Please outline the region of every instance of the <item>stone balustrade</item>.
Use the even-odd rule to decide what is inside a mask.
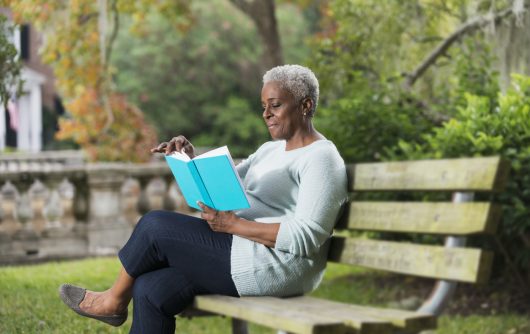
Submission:
[[[155,162],[143,164],[106,163],[86,164],[81,162],[69,163],[47,159],[19,160],[0,157],[0,264],[21,263],[54,259],[75,258],[96,255],[116,254],[127,239],[140,216],[152,209],[178,210],[190,214],[197,214],[190,211],[178,189],[171,173],[165,162]]]
[[[12,172],[46,168],[55,168],[63,166],[82,166],[85,162],[85,158],[83,152],[78,150],[64,150],[62,151],[47,151],[36,153],[17,152],[6,154],[0,154],[0,175],[8,171]]]

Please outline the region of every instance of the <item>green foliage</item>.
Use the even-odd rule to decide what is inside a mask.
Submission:
[[[498,75],[492,63],[491,48],[481,33],[467,38],[464,38],[457,51],[452,53],[454,60],[454,75],[451,84],[442,86],[447,89],[444,93],[449,95],[450,101],[442,107],[451,108],[451,114],[454,115],[457,108],[461,107],[465,107],[467,103],[466,94],[472,94],[488,98],[491,107],[496,106],[499,89]],[[439,112],[444,112],[440,108]]]
[[[191,138],[203,132],[212,131],[211,116],[204,114],[203,109],[208,105],[223,105],[228,97],[236,91],[245,97],[255,93],[258,89],[258,78],[253,70],[259,55],[259,49],[254,46],[254,28],[249,20],[224,1],[215,1],[215,6],[200,2],[193,5],[194,25],[184,34],[178,33],[170,22],[156,13],[151,13],[146,20],[143,35],[139,36],[128,34],[124,30],[116,42],[113,62],[117,69],[116,79],[119,89],[133,99],[156,126],[162,138],[170,138],[178,134],[183,134]]]
[[[459,89],[474,92],[480,87],[496,87],[490,72],[490,54],[486,44],[479,38],[471,39],[455,50],[450,50],[450,55],[455,60],[450,67],[446,61],[442,61],[425,74],[426,79],[420,81],[411,89],[403,89],[403,75],[416,67],[423,59],[442,39],[444,34],[458,23],[452,12],[462,5],[459,1],[444,2],[444,9],[440,2],[427,3],[414,1],[383,1],[371,2],[359,0],[336,0],[331,2],[324,32],[313,39],[312,44],[316,51],[312,54],[311,64],[321,81],[321,116],[316,118],[319,129],[336,143],[346,161],[371,161],[380,159],[400,139],[413,142],[421,139],[421,135],[440,123],[438,114],[448,118],[456,112],[455,107],[461,95]]]
[[[315,122],[317,127],[326,136],[335,143],[344,159],[349,162],[370,161],[379,160],[384,155],[386,148],[394,145],[399,138],[407,138],[407,140],[417,140],[423,132],[429,129],[432,125],[423,118],[418,116],[419,112],[418,106],[399,95],[394,95],[391,91],[382,89],[374,90],[360,88],[342,98],[336,99],[327,105],[320,108],[316,115]]]
[[[466,107],[460,107],[457,116],[425,136],[423,143],[400,141],[398,145],[400,152],[411,159],[424,158],[430,158],[501,155],[511,162],[510,180],[507,190],[498,197],[498,201],[504,205],[503,226],[501,230],[501,234],[504,244],[513,255],[519,267],[530,273],[530,207],[526,204],[530,202],[530,77],[519,75],[513,75],[513,88],[504,94],[499,95],[497,104],[491,105],[490,98],[468,94],[465,95],[467,103]]]
[[[22,80],[20,79],[21,65],[15,46],[12,43],[8,36],[12,35],[14,27],[8,23],[7,18],[0,12],[0,103],[6,104],[13,93],[20,95],[22,92]]]
[[[419,2],[414,0],[396,1],[389,0],[375,1],[353,0],[334,0],[329,4],[328,16],[324,21],[324,32],[317,35],[312,44],[315,49],[312,66],[318,71],[323,90],[327,96],[342,96],[349,93],[350,84],[359,78],[358,73],[364,78],[376,83],[391,80],[399,80],[403,73],[411,71],[440,40],[447,24],[454,21],[449,15],[425,2]],[[424,85],[431,84],[427,80]],[[427,88],[422,89],[427,92]]]
[[[194,22],[185,34],[176,32],[171,21],[156,13],[146,14],[145,24],[140,35],[127,32],[133,21],[129,18],[123,17],[124,24],[116,43],[113,55],[113,64],[116,69],[116,79],[118,88],[134,101],[155,125],[164,140],[179,134],[187,136],[197,146],[210,146],[229,145],[234,156],[242,156],[251,152],[267,139],[266,129],[261,118],[259,100],[261,85],[260,60],[262,49],[254,23],[243,13],[226,0],[193,2],[191,9]],[[278,23],[287,62],[301,62],[309,52],[303,41],[309,27],[300,9],[293,4],[283,4],[277,7]]]
[[[310,29],[313,22],[309,21],[316,18],[306,17],[311,11],[310,9],[303,10],[292,4],[276,5],[276,16],[278,25],[278,29],[282,46],[284,60],[286,64],[299,64],[305,62],[308,56],[311,52],[309,46],[305,41],[311,34]]]
[[[205,112],[213,116],[212,131],[207,133],[203,133],[193,139],[196,146],[211,146],[215,147],[229,143],[231,144],[230,148],[231,154],[235,157],[243,157],[247,156],[253,152],[263,143],[268,139],[268,132],[264,124],[259,112],[253,113],[248,111],[252,109],[247,100],[235,97],[230,97],[227,102],[226,106],[219,107],[213,106],[209,106]]]
[[[440,58],[412,88],[404,86],[405,74],[415,69],[434,48],[462,22],[467,19],[470,1],[462,0],[421,2],[409,0],[405,1],[389,1],[335,0],[330,3],[324,31],[311,41],[315,51],[312,55],[311,64],[321,81],[321,118],[317,118],[317,124],[324,134],[334,140],[346,161],[370,161],[377,160],[388,154],[398,141],[421,142],[422,135],[457,113],[459,107],[466,105],[465,92],[488,97],[489,105],[495,105],[498,91],[497,76],[493,69],[490,45],[482,31],[465,37],[446,52],[446,56]]]

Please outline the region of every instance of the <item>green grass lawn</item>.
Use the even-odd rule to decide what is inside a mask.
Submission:
[[[87,287],[93,290],[103,290],[112,284],[119,267],[118,259],[113,258],[98,258],[85,260],[42,264],[38,265],[0,268],[0,334],[19,333],[128,333],[131,322],[130,318],[121,328],[114,328],[89,319],[77,316],[65,306],[59,298],[57,290],[61,283],[67,282]],[[404,285],[411,287],[404,292],[402,284],[393,284],[392,281],[362,270],[338,265],[330,265],[328,269],[323,283],[314,295],[331,299],[366,304],[384,305],[393,299],[403,299],[417,283],[413,281]],[[497,315],[445,316],[441,317],[437,333],[444,334],[466,333],[473,334],[519,334],[530,333],[530,316],[506,312]],[[227,318],[213,317],[191,319],[177,319],[177,333],[203,333],[207,334],[230,333],[230,322]],[[253,325],[250,333],[275,333],[275,331]]]

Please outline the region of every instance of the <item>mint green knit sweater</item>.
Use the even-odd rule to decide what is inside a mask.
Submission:
[[[347,201],[346,172],[344,163],[333,143],[327,140],[318,140],[308,146],[285,152],[285,141],[267,142],[237,166],[237,171],[242,179],[251,204],[251,208],[235,212],[239,217],[265,223],[280,223],[275,248],[270,248],[245,238],[234,236],[232,244],[231,261],[231,274],[240,296],[258,295],[279,296],[288,296],[306,293],[316,288],[320,282],[325,268],[330,236],[341,207]]]

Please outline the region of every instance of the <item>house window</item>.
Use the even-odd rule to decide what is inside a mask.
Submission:
[[[29,61],[30,59],[30,26],[27,24],[22,24],[20,28],[20,56],[22,60]]]

